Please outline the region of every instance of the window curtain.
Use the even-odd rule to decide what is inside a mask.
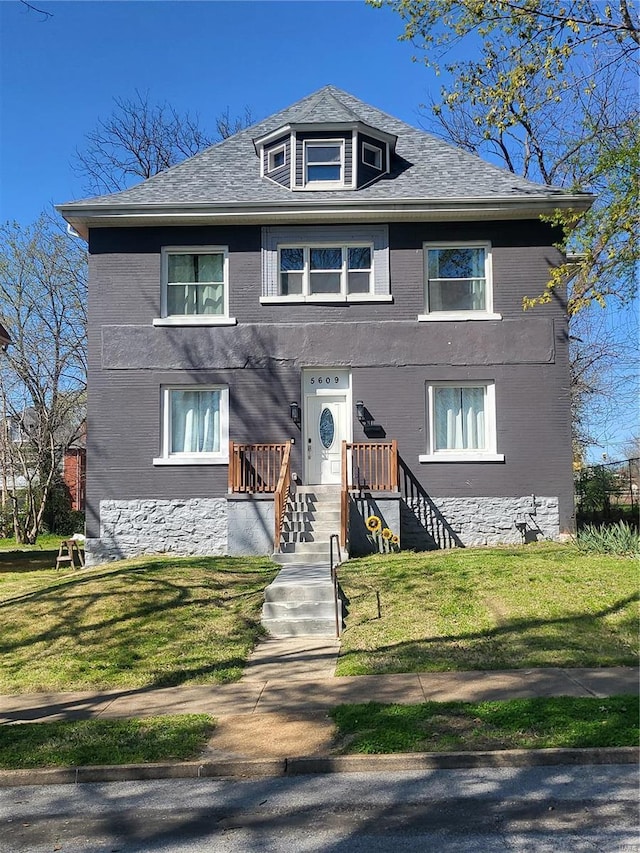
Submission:
[[[168,314],[173,315],[214,314],[224,315],[223,254],[170,254],[168,258]]]
[[[171,398],[171,453],[211,453],[220,451],[220,392],[215,390],[199,391],[179,391],[175,390],[170,392]]]
[[[439,387],[434,389],[435,450],[469,450],[484,449],[485,443],[484,388],[478,387],[474,388]]]

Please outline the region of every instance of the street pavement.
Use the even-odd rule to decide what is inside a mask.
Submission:
[[[22,787],[0,790],[0,850],[6,853],[200,853],[310,853],[317,850],[326,853],[464,853],[628,853],[640,851],[637,820],[638,778],[635,766],[607,766],[513,768],[303,776],[245,781],[204,779]]]

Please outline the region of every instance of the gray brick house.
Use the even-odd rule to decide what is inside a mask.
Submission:
[[[63,217],[89,243],[89,390],[87,448],[87,549],[93,561],[144,553],[269,553],[325,541],[313,527],[313,513],[293,513],[311,489],[335,504],[326,522],[355,553],[372,546],[363,519],[376,513],[405,547],[424,548],[552,538],[573,528],[567,324],[561,297],[524,314],[521,299],[541,292],[558,257],[555,231],[539,217],[561,207],[587,209],[593,197],[533,183],[500,169],[328,86],[252,127],[123,192],[59,205]]]

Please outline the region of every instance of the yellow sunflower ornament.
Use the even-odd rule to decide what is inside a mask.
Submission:
[[[375,533],[379,531],[381,527],[381,521],[379,517],[374,515],[372,515],[367,518],[366,523],[367,530],[373,533]]]

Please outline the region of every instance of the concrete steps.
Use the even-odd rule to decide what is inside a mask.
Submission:
[[[279,549],[272,559],[283,567],[272,584],[266,589],[261,621],[266,630],[274,637],[322,636],[336,637],[336,611],[335,596],[330,567],[330,536],[340,532],[340,486],[309,486],[301,488],[291,496],[287,504]],[[341,627],[343,616],[342,600],[338,600],[338,619]]]
[[[272,637],[319,636],[336,637],[336,621],[334,587],[329,566],[299,564],[284,566],[271,584],[266,588],[262,614],[262,624]],[[338,617],[341,626],[343,617],[342,601],[338,599]]]

